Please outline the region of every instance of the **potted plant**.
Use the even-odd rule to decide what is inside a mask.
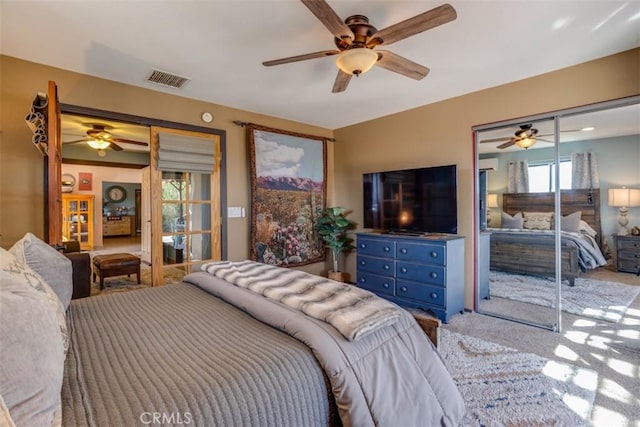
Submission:
[[[352,244],[353,239],[347,236],[347,232],[355,227],[355,223],[346,217],[347,212],[345,208],[341,207],[329,207],[324,210],[322,214],[317,220],[317,229],[318,233],[324,241],[325,246],[331,250],[332,254],[333,268],[329,273],[329,278],[338,281],[345,281],[345,274],[339,270],[338,263],[341,252],[348,252],[356,247]]]

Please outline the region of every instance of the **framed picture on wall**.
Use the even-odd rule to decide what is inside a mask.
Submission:
[[[92,173],[80,172],[78,175],[78,182],[79,180],[78,189],[81,191],[92,191]]]
[[[307,264],[324,260],[325,250],[316,230],[316,222],[325,207],[326,191],[326,142],[324,138],[304,135],[252,125],[248,126],[250,156],[251,192],[251,258],[259,262],[286,267]]]

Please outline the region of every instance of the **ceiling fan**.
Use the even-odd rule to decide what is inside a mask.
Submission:
[[[553,134],[538,135],[539,131],[530,124],[524,124],[519,126],[521,128],[516,131],[512,137],[504,137],[481,140],[480,143],[488,143],[506,141],[495,148],[500,149],[504,149],[514,145],[514,144],[522,148],[527,149],[534,145],[538,141],[542,141],[551,143],[555,142],[541,138],[542,137],[553,136]],[[576,132],[580,130],[574,129],[572,130],[562,130],[559,132]]]
[[[374,50],[377,46],[388,45],[454,20],[458,17],[455,10],[450,4],[445,4],[380,30],[369,24],[369,19],[363,15],[351,15],[343,21],[325,0],[301,0],[304,5],[312,12],[335,37],[334,41],[337,49],[321,51],[263,62],[263,66],[271,66],[330,56],[337,55],[336,64],[339,69],[332,91],[333,93],[342,92],[346,89],[353,75],[358,76],[368,70],[375,65],[417,80],[424,78],[430,72],[428,68],[387,50]]]
[[[63,144],[70,144],[82,142],[86,142],[91,147],[97,150],[104,150],[108,148],[118,151],[122,151],[124,149],[116,143],[124,143],[144,146],[148,146],[147,142],[136,141],[132,140],[114,137],[107,129],[108,125],[98,124],[93,124],[86,124],[91,127],[91,128],[86,131],[86,136],[77,140],[64,142]]]

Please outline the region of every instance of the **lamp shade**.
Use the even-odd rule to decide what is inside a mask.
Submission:
[[[94,139],[86,141],[88,142],[86,143],[91,147],[98,150],[103,150],[110,146],[110,142],[102,140],[92,140]]]
[[[347,74],[357,76],[368,71],[378,61],[378,54],[369,48],[364,47],[362,48],[352,48],[341,53],[336,59],[336,64],[340,70]]]
[[[498,206],[498,195],[496,194],[488,194],[487,199],[487,207],[492,208],[497,208]]]
[[[614,188],[608,190],[608,205],[614,207],[635,207],[640,206],[640,189],[631,189],[623,187],[624,188]]]
[[[536,138],[526,137],[525,138],[519,139],[515,142],[516,145],[522,148],[526,149],[532,146],[536,143]]]

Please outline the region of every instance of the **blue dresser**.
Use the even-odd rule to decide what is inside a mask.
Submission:
[[[393,302],[409,308],[425,310],[446,323],[454,314],[464,312],[464,236],[438,234],[419,236],[410,236],[375,233],[357,233],[357,285]]]

